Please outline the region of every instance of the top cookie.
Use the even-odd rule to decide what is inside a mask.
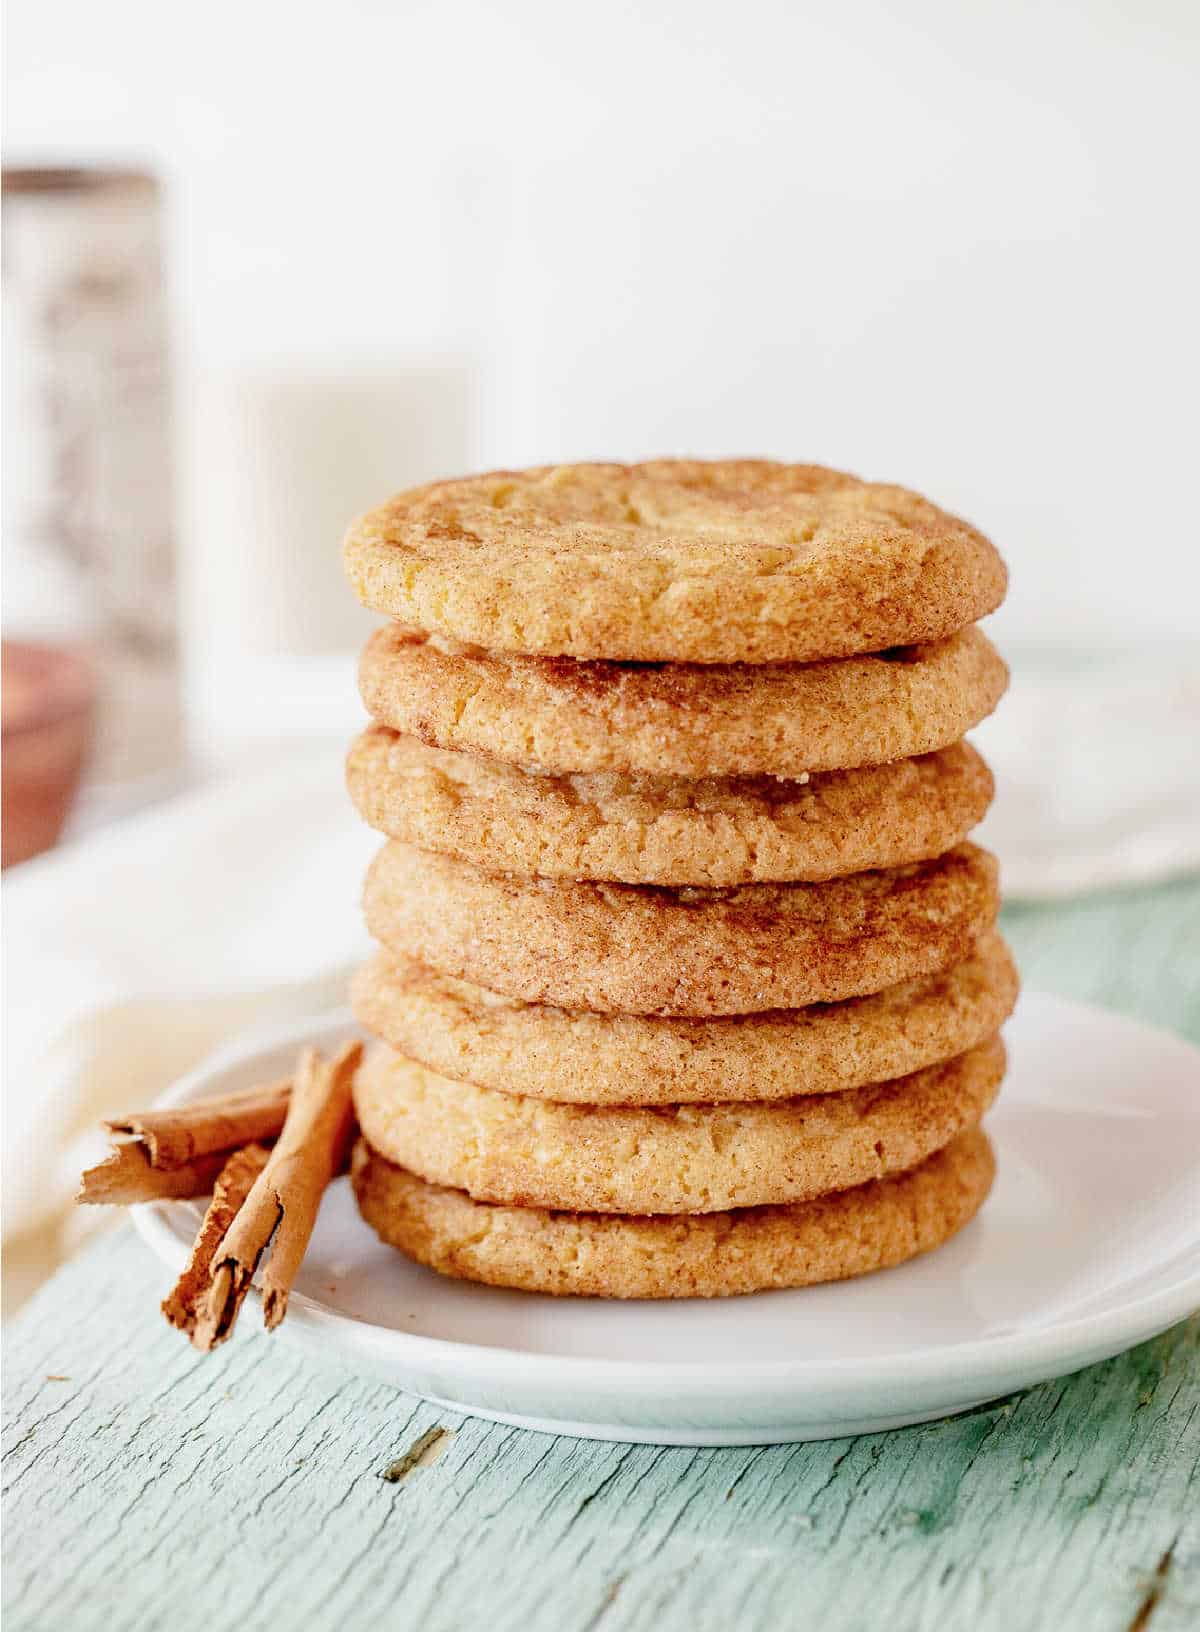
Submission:
[[[835,658],[943,637],[997,608],[1004,596],[1007,570],[985,536],[913,492],[816,466],[746,460],[662,460],[633,465],[581,464],[502,472],[437,483],[402,494],[354,523],[343,546],[346,570],[363,604],[423,630],[502,651],[631,661],[766,662]]]

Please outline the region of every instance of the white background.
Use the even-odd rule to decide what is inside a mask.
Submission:
[[[8,157],[145,156],[171,179],[170,245],[186,485],[197,485],[199,381],[262,365],[316,373],[398,368],[416,359],[463,356],[478,369],[481,408],[471,458],[487,464],[670,452],[756,452],[828,462],[920,487],[994,535],[1013,567],[1012,599],[995,626],[1001,639],[1090,645],[1194,636],[1200,575],[1195,505],[1198,253],[1195,197],[1200,28],[1189,0],[1094,0],[1078,5],[915,0],[909,4],[493,4],[156,4],[149,0],[13,0],[8,9]]]

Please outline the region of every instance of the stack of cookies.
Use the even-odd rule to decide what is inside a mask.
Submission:
[[[358,1077],[354,1186],[363,1215],[386,1242],[447,1275],[541,1292],[619,1297],[716,1296],[837,1279],[893,1265],[942,1244],[976,1213],[992,1182],[993,1158],[980,1124],[1005,1071],[999,1028],[1016,1001],[1017,973],[994,927],[999,902],[994,858],[966,840],[992,798],[991,773],[963,735],[990,712],[1006,687],[1006,667],[975,622],[1002,601],[1006,570],[986,538],[914,493],[813,466],[669,460],[638,465],[565,466],[443,482],[403,495],[355,524],[344,546],[347,570],[365,604],[391,618],[364,650],[360,686],[373,721],[349,753],[349,789],[364,819],[388,837],[365,883],[366,921],[382,949],[353,982],[355,1013],[379,1040]]]

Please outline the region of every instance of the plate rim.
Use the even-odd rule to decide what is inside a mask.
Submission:
[[[399,1366],[448,1369],[459,1375],[483,1371],[502,1384],[554,1383],[555,1388],[620,1386],[669,1387],[676,1399],[700,1399],[753,1385],[814,1387],[830,1376],[830,1362],[798,1359],[734,1362],[619,1359],[568,1354],[555,1355],[410,1332],[336,1311],[298,1291],[290,1297],[290,1319],[311,1334],[335,1329],[353,1334],[347,1341],[390,1352]],[[1114,1307],[1030,1331],[1006,1332],[968,1341],[892,1351],[882,1355],[836,1362],[838,1391],[856,1392],[896,1383],[901,1370],[906,1387],[925,1387],[966,1366],[1000,1375],[1015,1368],[1035,1370],[1076,1354],[1112,1355],[1162,1331],[1200,1308],[1200,1221],[1198,1217],[1194,1265],[1167,1286]],[[154,1100],[155,1109],[181,1103],[212,1077],[268,1051],[342,1030],[362,1032],[348,1006],[261,1027],[214,1051]],[[1056,994],[1035,990],[1023,993],[1022,1005],[1043,1003],[1072,1012],[1076,1019],[1100,1017],[1107,1025],[1164,1046],[1194,1065],[1200,1082],[1200,1049],[1184,1038],[1127,1015]],[[130,1208],[135,1229],[159,1260],[178,1270],[188,1251],[168,1221],[173,1210],[189,1203],[147,1202]]]

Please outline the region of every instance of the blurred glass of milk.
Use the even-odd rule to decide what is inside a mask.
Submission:
[[[353,680],[356,653],[378,619],[360,608],[341,570],[340,542],[350,519],[406,487],[469,469],[475,458],[475,372],[469,362],[452,359],[345,370],[254,367],[200,376],[192,401],[188,443],[185,547],[181,564],[185,685],[193,747],[202,763],[226,765],[293,739],[350,732],[362,715]]]

